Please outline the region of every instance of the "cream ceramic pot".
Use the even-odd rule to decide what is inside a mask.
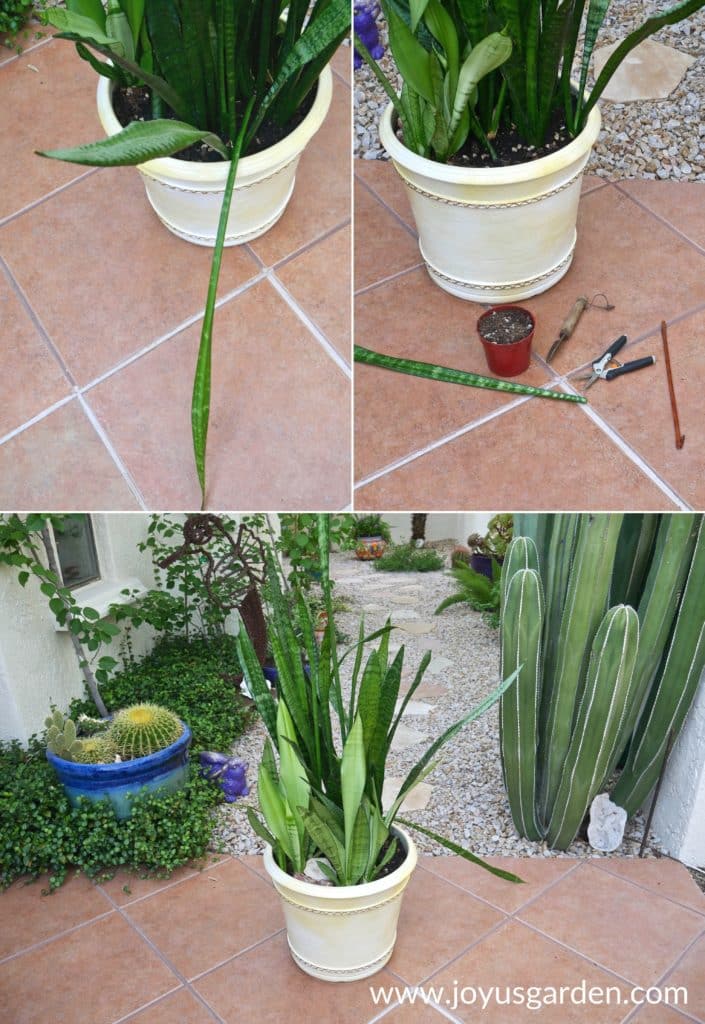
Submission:
[[[335,982],[355,981],[376,973],[389,961],[395,944],[398,919],[403,893],[417,862],[416,848],[412,840],[402,829],[395,827],[394,831],[405,845],[408,853],[402,865],[382,879],[356,886],[330,887],[300,881],[282,871],[275,862],[269,846],[264,852],[264,865],[281,899],[286,923],[288,943],[293,959],[304,972],[320,979]]]
[[[498,168],[464,168],[438,163],[412,153],[396,138],[391,103],[383,113],[380,129],[381,140],[406,186],[418,231],[420,252],[432,279],[443,289],[461,298],[485,303],[514,302],[548,290],[566,274],[572,261],[577,237],[576,224],[583,172],[600,129],[601,115],[595,106],[582,133],[557,152],[528,163]]]
[[[298,161],[305,147],[321,126],[330,106],[332,95],[332,73],[327,66],[321,73],[313,105],[304,119],[293,132],[274,145],[258,153],[240,158],[225,240],[225,246],[239,245],[256,238],[271,228],[282,215],[293,192]],[[195,244],[214,247],[229,165],[227,161],[200,163],[170,157],[151,160],[137,167],[144,181],[148,199],[163,224],[176,235]],[[101,75],[97,92],[98,116],[107,135],[113,135],[122,130],[111,104],[112,83]]]

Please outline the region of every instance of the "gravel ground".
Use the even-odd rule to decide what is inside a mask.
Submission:
[[[658,179],[705,181],[705,127],[701,112],[705,106],[705,9],[688,20],[661,30],[652,38],[697,58],[675,91],[665,99],[620,103],[601,100],[603,127],[588,166],[588,172],[612,179],[639,177]],[[354,103],[355,107],[354,154],[365,159],[387,159],[378,138],[377,126],[380,116],[389,101],[367,66],[355,73]],[[663,10],[669,5],[660,0],[613,0],[598,41],[601,46],[621,40],[649,14]],[[395,70],[387,52],[381,63],[383,70],[394,81]],[[386,44],[386,31],[380,19],[383,39]]]
[[[421,698],[435,707],[426,717],[405,717],[404,723],[429,738],[391,756],[386,776],[405,776],[436,737],[482,699],[498,682],[498,632],[487,626],[482,615],[461,604],[451,607],[435,619],[432,613],[443,598],[454,591],[453,580],[444,572],[417,574],[376,572],[371,564],[358,562],[350,553],[333,556],[332,575],[337,582],[335,593],[348,604],[350,610],[337,616],[338,627],[350,636],[356,636],[360,614],[364,613],[369,631],[383,625],[389,612],[399,625],[418,620],[435,622],[435,631],[418,637],[399,631],[392,635],[391,647],[405,644],[404,680],[410,682],[425,651],[431,648],[434,658],[445,658],[452,662],[436,675],[426,674],[426,683],[447,686],[445,695]],[[441,761],[426,781],[434,786],[427,809],[408,813],[411,818],[482,855],[561,856],[515,835],[504,791],[499,754],[497,713],[494,709],[459,733],[445,748]],[[215,836],[232,855],[261,852],[262,844],[252,832],[246,819],[246,805],[256,806],[256,773],[265,733],[260,723],[235,744],[234,754],[249,762],[250,797],[219,809],[220,820]],[[628,827],[627,836],[618,853],[627,856],[637,855],[644,822],[635,817]],[[576,840],[567,852],[570,857],[599,856],[584,841]],[[422,851],[443,855],[447,851],[417,833],[414,840]]]

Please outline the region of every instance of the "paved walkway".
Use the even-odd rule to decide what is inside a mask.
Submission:
[[[538,320],[532,362],[520,381],[537,386],[555,386],[580,374],[622,332],[630,337],[622,361],[655,354],[657,366],[608,382],[597,382],[588,393],[589,406],[578,406],[421,380],[364,365],[356,366],[356,508],[403,510],[422,504],[425,509],[492,508],[559,509],[647,509],[702,508],[705,500],[700,382],[705,375],[705,184],[627,180],[610,184],[597,177],[587,177],[580,208],[576,257],[568,274],[553,290],[525,301]],[[486,374],[488,369],[474,328],[482,307],[448,295],[431,282],[419,255],[413,217],[401,182],[390,162],[357,160],[356,171],[355,337],[358,344],[394,355]],[[588,310],[550,367],[544,357],[577,296],[605,292],[616,308],[611,313]],[[666,319],[684,447],[676,451],[659,326]]]
[[[122,875],[100,886],[78,877],[51,896],[42,896],[40,883],[24,887],[18,882],[0,897],[0,1020],[9,1024],[127,1024],[293,1024],[314,1019],[318,1024],[361,1024],[382,1019],[392,1024],[442,1024],[443,1020],[555,1024],[684,1024],[705,1021],[705,900],[685,868],[673,861],[501,859],[495,861],[526,879],[522,887],[503,882],[455,857],[422,857],[404,897],[396,949],[388,966],[371,980],[338,986],[314,980],[301,972],[289,957],[280,906],[257,857],[226,858],[195,873],[184,868],[164,883]],[[459,1007],[453,1010],[453,986],[499,986],[501,999],[507,986],[581,986],[612,987],[611,1006],[545,1006],[539,1013],[520,1006]],[[391,1005],[386,1011],[374,1004],[369,986],[445,985],[444,1008]],[[687,987],[689,1002],[679,1008],[635,1007],[630,1000],[633,986]]]

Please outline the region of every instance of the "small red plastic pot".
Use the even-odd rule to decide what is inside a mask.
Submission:
[[[515,377],[526,371],[530,363],[531,346],[535,330],[535,319],[528,309],[514,304],[505,304],[491,307],[480,316],[477,322],[477,328],[484,350],[489,369],[494,374],[504,377]],[[530,317],[532,326],[530,331],[525,337],[514,342],[502,344],[486,340],[482,334],[482,323],[492,312],[512,309],[519,310]]]

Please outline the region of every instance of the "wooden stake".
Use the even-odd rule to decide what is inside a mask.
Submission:
[[[667,326],[665,321],[661,321],[661,333],[662,337],[670,400],[675,432],[675,438],[676,448],[679,450],[683,448],[685,436],[681,434],[671,368],[667,335]]]

